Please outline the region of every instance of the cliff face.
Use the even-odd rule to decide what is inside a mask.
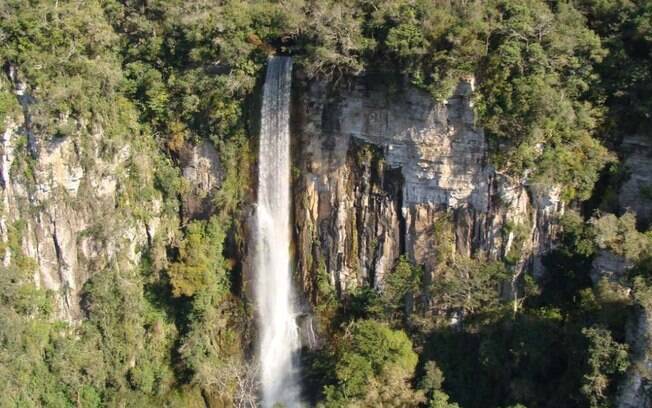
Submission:
[[[180,153],[180,163],[182,167],[182,174],[184,179],[188,184],[188,191],[183,195],[181,205],[182,211],[182,215],[185,220],[192,219],[201,219],[208,218],[215,210],[213,199],[214,195],[221,185],[223,173],[218,153],[211,143],[205,140],[194,146],[184,146]]]
[[[64,320],[75,321],[82,317],[81,296],[83,286],[92,275],[110,268],[126,269],[138,267],[143,250],[152,247],[155,235],[159,233],[163,242],[173,242],[179,222],[176,216],[164,215],[162,196],[153,186],[156,151],[143,139],[138,141],[136,137],[109,138],[100,126],[87,124],[71,119],[63,119],[74,132],[64,137],[56,137],[32,126],[32,107],[35,101],[26,91],[27,85],[20,81],[16,69],[10,68],[10,76],[16,97],[23,111],[11,117],[1,127],[3,131],[0,135],[0,202],[2,206],[0,217],[0,235],[5,244],[19,229],[20,251],[34,260],[33,277],[38,286],[53,291],[57,306],[56,315]],[[205,142],[197,146],[183,145],[179,159],[186,187],[181,203],[182,217],[188,219],[205,217],[214,210],[211,198],[221,182],[221,171],[217,153],[211,143]],[[6,247],[2,254],[5,267],[11,263],[12,250]],[[157,257],[164,262],[165,254]],[[165,251],[160,244],[156,250]]]
[[[627,175],[627,179],[621,187],[619,197],[619,204],[623,209],[627,209],[636,213],[638,221],[643,224],[650,224],[652,220],[652,145],[650,136],[642,133],[636,135],[626,136],[623,141],[620,149],[624,156],[624,165]]]
[[[622,408],[644,408],[652,406],[652,361],[650,349],[652,351],[652,327],[649,325],[652,317],[649,304],[644,306],[637,306],[629,318],[627,325],[627,340],[630,347],[632,359],[632,364],[628,370],[625,377],[620,385],[620,390],[616,402],[616,406]]]
[[[616,406],[621,408],[652,407],[652,304],[637,304],[628,319],[627,342],[630,346],[632,363],[620,385]],[[626,210],[634,212],[639,223],[649,225],[652,220],[652,197],[649,192],[652,185],[652,145],[649,135],[640,134],[625,137],[620,149],[623,155],[627,178],[620,188],[619,195],[619,204],[622,210]],[[615,254],[608,252],[600,255],[594,262],[594,270],[601,271],[605,269],[617,276],[625,274],[633,265]],[[600,260],[605,258],[619,260],[610,264],[611,268],[601,268]]]
[[[128,143],[109,145],[100,127],[95,127],[91,135],[82,136],[85,124],[69,119],[67,124],[75,130],[72,136],[60,137],[39,133],[31,124],[31,106],[34,101],[25,91],[26,85],[18,80],[16,71],[12,69],[11,77],[16,95],[23,111],[5,123],[1,141],[0,164],[2,216],[0,223],[3,241],[7,242],[9,233],[20,225],[21,251],[35,261],[34,278],[37,285],[53,291],[58,304],[57,313],[60,318],[71,321],[81,318],[80,295],[83,285],[94,272],[110,267],[125,268],[135,267],[139,260],[141,248],[146,245],[156,231],[159,201],[155,198],[148,202],[138,203],[139,211],[152,214],[148,219],[136,216],[127,202],[128,174],[151,165],[147,156],[141,154]],[[5,249],[3,261],[6,267],[11,261],[11,251]]]
[[[450,251],[456,254],[494,258],[517,253],[516,274],[528,266],[540,274],[539,255],[549,248],[556,231],[554,219],[564,209],[556,190],[535,186],[498,174],[488,162],[488,150],[483,130],[475,126],[471,99],[473,81],[461,82],[447,103],[435,103],[429,95],[408,86],[399,91],[390,92],[385,84],[375,78],[364,78],[347,85],[334,86],[323,82],[299,83],[295,92],[293,137],[296,172],[294,184],[298,276],[307,294],[314,300],[316,280],[325,273],[339,292],[364,285],[382,288],[384,275],[390,272],[398,256],[404,252],[425,270],[427,279],[435,279],[437,251]],[[454,245],[437,242],[436,228],[444,222],[452,224]]]

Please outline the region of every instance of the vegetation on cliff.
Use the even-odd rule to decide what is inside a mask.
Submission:
[[[255,93],[268,54],[290,53],[307,77],[338,81],[371,72],[386,75],[389,86],[413,85],[444,101],[461,80],[474,80],[477,118],[489,137],[494,165],[501,171],[547,186],[560,185],[565,200],[578,205],[592,195],[597,181],[617,187],[617,155],[606,149],[616,147],[623,133],[645,130],[652,107],[652,4],[643,0],[579,0],[574,2],[533,0],[230,1],[136,0],[7,0],[0,2],[0,61],[6,73],[0,79],[0,132],[29,103],[30,133],[40,141],[74,138],[81,144],[102,129],[102,155],[115,156],[117,145],[134,144],[153,166],[130,167],[119,205],[139,218],[151,217],[138,203],[160,196],[165,226],[146,250],[138,268],[125,270],[119,262],[92,276],[83,289],[84,320],[76,326],[56,320],[54,294],[33,285],[34,261],[21,250],[24,224],[8,225],[0,276],[0,391],[7,406],[246,406],[255,402],[256,368],[252,363],[252,311],[246,300],[247,282],[241,274],[244,204],[249,198],[256,111]],[[322,349],[306,353],[306,382],[313,403],[325,406],[536,407],[612,407],[617,384],[631,361],[624,321],[633,307],[651,308],[651,237],[631,214],[607,214],[614,207],[595,195],[585,206],[585,214],[566,213],[559,243],[545,260],[547,274],[541,282],[527,281],[520,300],[505,298],[514,259],[495,261],[440,255],[440,281],[425,284],[421,268],[400,257],[382,292],[366,287],[338,298],[325,276],[319,276],[321,302],[314,306],[324,328]],[[215,214],[190,220],[180,215],[181,201],[188,192],[179,167],[184,150],[202,141],[211,141],[225,169],[220,189],[213,198]],[[603,250],[623,258],[632,267],[622,275],[592,283],[591,264]],[[19,149],[25,160],[20,176],[29,181],[29,152]],[[25,99],[15,97],[17,83],[26,84]]]

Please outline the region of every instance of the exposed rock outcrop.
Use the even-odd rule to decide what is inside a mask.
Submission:
[[[202,140],[198,145],[187,146],[181,153],[180,158],[183,176],[189,185],[189,191],[184,195],[182,205],[183,214],[185,219],[207,218],[215,209],[213,200],[214,194],[220,187],[222,176],[222,171],[218,153],[212,143],[206,140]]]
[[[390,271],[399,255],[405,252],[417,264],[424,266],[428,280],[436,273],[436,253],[443,250],[470,256],[485,254],[496,259],[515,250],[521,260],[514,271],[518,273],[528,265],[540,273],[539,254],[550,248],[556,229],[554,220],[563,209],[558,189],[527,185],[526,180],[515,180],[497,173],[488,162],[488,149],[482,129],[475,126],[471,97],[473,90],[473,80],[460,83],[452,97],[445,103],[436,103],[430,95],[408,86],[394,94],[376,78],[363,78],[345,86],[319,82],[299,83],[296,90],[293,116],[294,152],[298,175],[294,184],[298,274],[306,292],[314,298],[317,279],[324,278],[324,271],[339,292],[364,284],[382,288],[384,275]],[[449,248],[443,248],[435,229],[442,222],[452,223],[455,243]]]
[[[620,408],[647,408],[652,406],[652,305],[646,305],[638,304],[628,319],[627,341],[631,351],[632,363],[620,385],[616,406]],[[620,150],[627,174],[627,178],[620,188],[618,200],[622,210],[632,211],[640,224],[649,225],[652,220],[652,140],[648,135],[642,134],[624,137]],[[604,272],[608,272],[608,276],[623,276],[633,265],[623,257],[607,252],[601,252],[595,260],[593,265],[594,273],[598,270]]]
[[[627,271],[633,267],[633,263],[625,258],[625,257],[608,250],[599,250],[592,263],[591,274],[591,279],[594,285],[598,283],[603,277],[611,281],[618,281],[624,279],[626,276]]]
[[[636,214],[639,223],[648,224],[652,221],[652,139],[649,135],[641,134],[630,136],[626,136],[623,141],[620,149],[624,157],[624,166],[627,173],[627,179],[621,187],[618,198],[621,208],[630,210]]]
[[[621,385],[616,402],[616,406],[620,408],[647,408],[652,407],[652,360],[650,357],[652,353],[652,327],[649,325],[652,318],[649,307],[637,307],[627,325],[627,341],[630,346],[630,354],[632,358],[632,364],[628,370],[625,378]]]
[[[88,133],[86,125],[72,119],[65,119],[70,128],[76,129],[73,136],[59,137],[34,133],[30,125],[30,112],[33,99],[26,93],[27,86],[19,80],[16,68],[10,67],[9,76],[13,83],[15,93],[22,107],[22,113],[9,118],[0,141],[0,200],[2,207],[0,226],[3,241],[7,242],[11,232],[20,229],[21,251],[35,261],[34,280],[38,286],[54,291],[57,302],[57,315],[62,319],[73,321],[81,318],[80,295],[84,284],[93,273],[108,268],[133,268],[139,261],[141,250],[157,231],[160,200],[153,196],[150,201],[134,202],[129,190],[145,187],[129,182],[133,174],[146,175],[152,165],[148,156],[135,150],[126,141],[120,144],[107,142],[100,127]],[[11,249],[6,249],[3,254],[5,267],[11,263]]]

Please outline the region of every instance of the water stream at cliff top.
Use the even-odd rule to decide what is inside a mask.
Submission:
[[[270,408],[279,403],[289,408],[301,406],[298,379],[298,366],[295,361],[300,344],[297,327],[291,276],[290,251],[291,230],[290,221],[290,157],[289,116],[292,62],[289,57],[274,57],[269,59],[263,91],[259,156],[258,193],[256,212],[256,226],[255,283],[261,341],[259,352],[261,366],[262,402],[263,407]]]

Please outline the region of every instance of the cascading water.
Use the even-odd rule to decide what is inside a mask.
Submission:
[[[259,156],[258,195],[256,211],[256,294],[258,306],[261,337],[260,354],[263,407],[268,408],[278,403],[290,408],[300,406],[300,391],[297,379],[297,365],[294,360],[299,347],[299,340],[294,307],[290,262],[290,242],[291,238],[290,215],[290,175],[289,114],[292,60],[288,57],[274,57],[269,60],[263,91]]]

